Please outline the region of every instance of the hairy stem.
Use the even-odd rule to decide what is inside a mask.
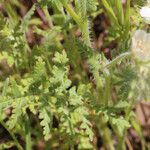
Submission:
[[[103,67],[106,68],[104,67],[108,68],[112,67],[122,60],[130,57],[131,56],[131,52],[128,52],[124,53],[120,55],[110,62]]]
[[[81,28],[81,30],[83,38],[84,41],[87,46],[91,47],[90,34],[89,28],[88,19],[84,19],[86,20],[82,23]]]
[[[79,17],[76,13],[71,7],[70,5],[63,1],[62,2],[62,3],[66,9],[67,11],[78,25],[81,30],[83,37],[83,39],[86,45],[91,47],[90,36],[89,26],[87,16],[84,20],[83,22],[82,18]]]

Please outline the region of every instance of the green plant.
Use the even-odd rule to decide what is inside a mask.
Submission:
[[[140,127],[133,118],[135,118],[132,108],[138,99],[149,99],[148,90],[149,92],[149,81],[150,71],[148,65],[135,60],[130,48],[130,33],[133,29],[130,23],[130,0],[127,1],[124,9],[120,0],[117,0],[115,4],[113,0],[106,1],[88,0],[37,0],[23,18],[17,13],[17,9],[25,8],[21,2],[16,0],[10,1],[1,0],[0,3],[4,10],[0,15],[0,66],[2,69],[0,84],[1,97],[0,95],[0,123],[6,129],[10,136],[10,140],[1,144],[1,149],[8,149],[15,145],[20,150],[24,149],[31,150],[36,145],[38,141],[44,140],[45,149],[76,149],[96,149],[95,138],[97,134],[101,135],[104,148],[112,150],[116,149],[121,150],[125,149],[125,137],[128,129],[131,125],[136,129],[144,144],[145,142]],[[117,41],[116,53],[114,53],[112,60],[107,59],[104,54],[95,50],[92,45],[92,31],[91,18],[93,13],[98,13],[99,9],[106,11],[112,25],[109,29],[113,33],[107,37]],[[38,37],[39,42],[30,42],[28,36],[29,32],[33,35]],[[114,147],[113,134],[117,137],[118,146]],[[81,33],[80,40],[74,33],[79,29]],[[37,18],[35,13],[40,11],[41,19]],[[88,72],[91,72],[92,81],[89,79]],[[43,27],[44,20],[46,22],[45,29]],[[88,65],[88,69],[84,69],[84,65]],[[142,76],[143,72],[146,72],[144,77]],[[26,144],[21,144],[22,140]],[[146,145],[143,144],[143,150]],[[16,138],[19,134],[20,138]],[[113,97],[114,93],[115,99]]]

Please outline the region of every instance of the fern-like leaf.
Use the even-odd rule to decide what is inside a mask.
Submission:
[[[13,103],[13,109],[12,114],[10,118],[7,122],[7,126],[8,125],[10,129],[12,129],[16,126],[18,122],[20,117],[21,117],[22,113],[22,107],[23,107],[25,102],[23,98],[19,100],[17,100],[17,101]]]
[[[27,13],[24,17],[21,25],[21,30],[23,31],[27,31],[28,26],[31,18],[34,13],[35,9],[35,5],[32,6],[32,7]]]
[[[50,131],[50,124],[52,120],[51,118],[51,114],[45,109],[47,108],[43,108],[46,106],[42,107],[39,111],[39,118],[42,120],[40,124],[41,124],[42,127],[43,125],[43,132],[45,140],[48,140],[49,139]]]

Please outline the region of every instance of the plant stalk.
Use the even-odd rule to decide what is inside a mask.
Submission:
[[[14,141],[15,144],[18,150],[23,150],[23,148],[22,147],[13,133],[14,132],[11,132],[2,120],[0,122],[2,125],[8,132],[11,136]]]
[[[103,140],[104,146],[105,148],[111,150],[115,150],[114,147],[111,136],[111,134],[108,128],[107,127],[107,126],[104,120],[103,115],[100,115],[99,120],[100,118],[100,124],[99,122],[100,129],[99,129]]]
[[[31,138],[30,125],[30,121],[28,116],[26,117],[25,128],[25,134],[26,146],[26,150],[32,150],[32,142]]]

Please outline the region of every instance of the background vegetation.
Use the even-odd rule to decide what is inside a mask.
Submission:
[[[121,2],[121,0],[30,0],[0,0],[0,104],[0,149],[36,150],[74,150],[78,149],[82,150],[89,149],[93,150],[102,148],[110,150],[138,149],[141,150],[149,149],[149,139],[150,135],[145,135],[135,112],[135,105],[140,101],[149,100],[150,96],[150,70],[149,65],[139,62],[132,53],[131,40],[133,33],[138,29],[143,29],[149,31],[149,27],[139,15],[139,8],[145,5],[144,0],[126,0]]]

